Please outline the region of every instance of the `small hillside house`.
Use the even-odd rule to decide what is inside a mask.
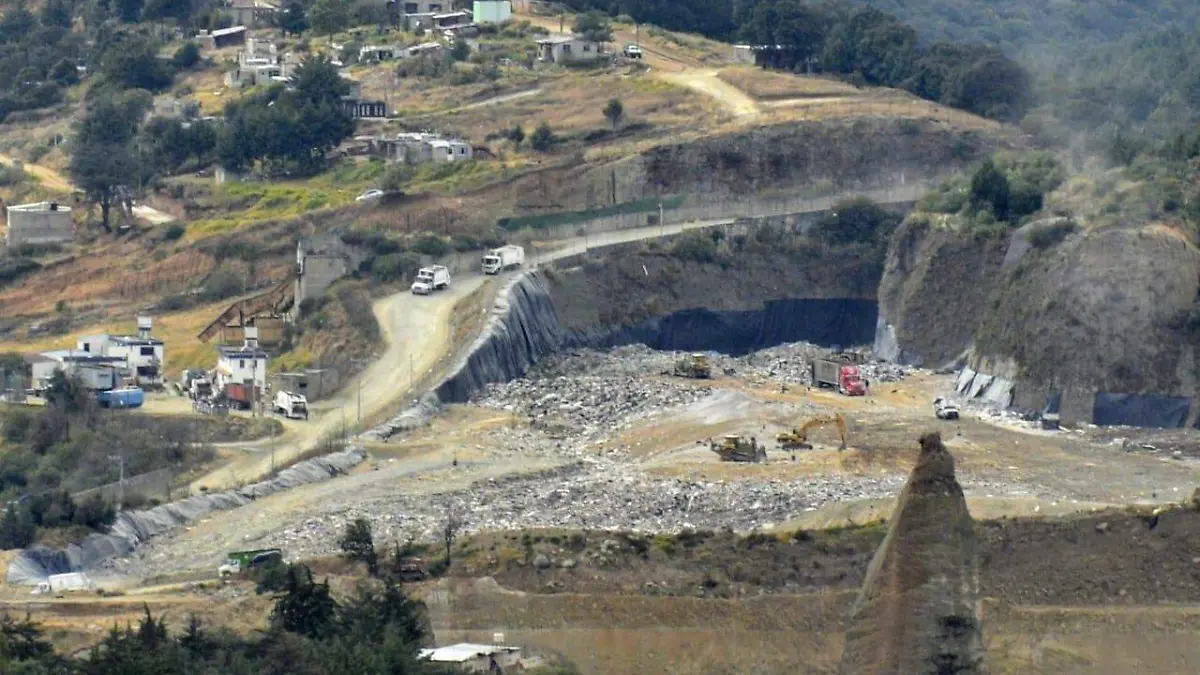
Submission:
[[[604,56],[599,43],[585,39],[578,35],[558,34],[535,40],[539,48],[539,59],[544,62],[550,62],[558,64],[575,63],[581,63],[596,60]]]

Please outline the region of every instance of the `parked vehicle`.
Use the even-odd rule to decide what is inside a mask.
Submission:
[[[624,55],[629,58],[638,59],[642,59],[642,51],[639,45],[633,44],[627,44],[624,48]]]
[[[482,259],[482,270],[484,274],[494,275],[502,271],[524,265],[525,255],[523,247],[516,245],[507,245],[502,247],[490,250]]]
[[[122,389],[114,389],[101,392],[96,396],[101,407],[106,408],[137,408],[142,406],[144,402],[144,393],[142,389],[138,388],[126,388]]]
[[[960,414],[959,407],[956,403],[949,399],[944,397],[937,397],[934,402],[935,414],[936,418],[947,420],[954,420],[958,419]]]
[[[440,290],[449,287],[451,280],[449,271],[445,266],[439,265],[432,265],[434,266],[424,267],[419,270],[411,289],[414,294],[428,294],[435,290]]]
[[[39,582],[32,593],[36,595],[93,590],[97,586],[82,572],[73,572],[48,576],[46,581]]]
[[[305,396],[291,392],[285,391],[280,391],[276,393],[273,405],[274,413],[281,414],[290,419],[308,419],[307,401]]]
[[[222,398],[226,400],[234,407],[244,410],[250,409],[253,405],[254,401],[254,386],[238,383],[227,383],[221,393]]]
[[[365,201],[371,201],[379,199],[385,195],[384,191],[377,189],[370,189],[363,192],[363,193],[356,197],[356,201],[362,202]]]
[[[234,575],[265,565],[278,563],[282,562],[282,552],[280,548],[252,550],[229,552],[227,561],[218,567],[218,574],[222,577]]]
[[[811,364],[812,383],[821,388],[836,388],[839,393],[848,396],[861,396],[866,394],[867,384],[862,378],[858,367],[848,362],[831,359],[814,359]]]

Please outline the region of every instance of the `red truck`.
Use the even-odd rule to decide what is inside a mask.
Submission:
[[[223,398],[230,402],[232,406],[242,410],[251,409],[255,400],[255,387],[244,384],[236,383],[226,383],[222,392]]]
[[[862,378],[858,367],[848,362],[831,359],[814,359],[811,364],[812,383],[821,388],[835,388],[842,394],[848,396],[864,396],[867,392],[867,383]]]

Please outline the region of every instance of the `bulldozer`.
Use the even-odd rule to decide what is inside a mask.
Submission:
[[[756,438],[732,435],[728,435],[723,437],[720,443],[710,441],[710,449],[719,455],[722,461],[735,462],[745,462],[756,463],[765,462],[767,458],[765,446],[758,445]]]
[[[841,442],[838,450],[845,450],[847,446],[846,424],[843,417],[840,413],[833,416],[813,418],[797,428],[793,428],[790,432],[780,432],[776,438],[781,448],[785,450],[812,449],[813,445],[808,442],[808,434],[811,429],[829,424],[836,424]]]
[[[700,353],[692,353],[685,356],[675,363],[673,373],[676,376],[686,377],[700,379],[706,379],[711,378],[711,367],[707,355]]]

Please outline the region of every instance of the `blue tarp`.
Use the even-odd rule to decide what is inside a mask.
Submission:
[[[1098,392],[1094,397],[1093,423],[1102,426],[1127,426],[1151,428],[1182,428],[1186,423],[1190,410],[1190,398],[1140,394]]]

